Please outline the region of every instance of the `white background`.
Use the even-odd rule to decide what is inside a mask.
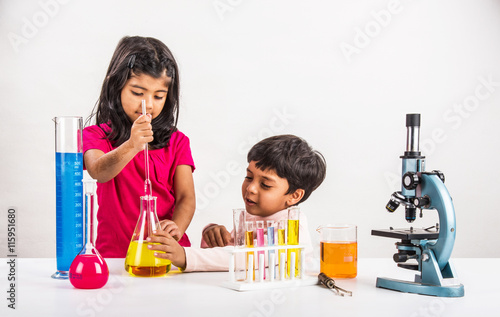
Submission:
[[[51,0],[29,1],[0,0],[0,89],[1,93],[0,156],[0,257],[6,256],[7,207],[17,206],[17,254],[24,257],[55,257],[55,166],[53,117],[71,115],[88,116],[98,97],[104,76],[116,44],[125,35],[151,36],[162,40],[173,52],[180,66],[181,98],[179,129],[189,137],[196,166],[195,179],[198,207],[188,232],[194,245],[199,245],[201,227],[210,222],[231,225],[231,209],[243,206],[240,188],[246,165],[246,151],[259,140],[274,134],[292,133],[304,138],[327,158],[328,168],[326,181],[300,208],[308,216],[311,235],[317,241],[316,226],[343,221],[358,224],[359,257],[389,257],[396,251],[393,239],[370,236],[371,229],[406,226],[403,207],[394,214],[387,213],[384,207],[393,191],[398,190],[401,165],[406,140],[405,113],[422,113],[421,149],[426,157],[426,170],[440,169],[445,173],[447,187],[453,198],[457,217],[457,237],[453,257],[500,257],[498,193],[500,189],[498,121],[500,117],[500,0],[394,1],[245,1],[241,0],[199,1],[65,1]],[[433,225],[437,220],[434,211],[428,211],[412,225],[419,227]]]

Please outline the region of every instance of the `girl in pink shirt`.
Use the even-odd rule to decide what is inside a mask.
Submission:
[[[83,132],[84,165],[90,176],[98,181],[97,191],[99,208],[98,218],[98,233],[96,246],[103,257],[125,257],[132,234],[139,216],[139,197],[144,194],[144,182],[145,168],[144,147],[149,146],[149,173],[152,186],[153,195],[157,197],[157,212],[163,230],[167,232],[182,246],[191,246],[190,242],[185,232],[190,223],[195,211],[195,197],[192,173],[195,169],[188,138],[176,128],[178,116],[179,98],[179,76],[176,61],[167,46],[157,39],[140,37],[124,37],[119,43],[110,62],[98,102],[87,122],[95,117],[95,125],[86,127]],[[146,113],[142,113],[142,100],[146,101]]]

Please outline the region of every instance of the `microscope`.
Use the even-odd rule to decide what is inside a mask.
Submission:
[[[393,259],[402,268],[419,271],[415,276],[414,282],[378,277],[376,283],[376,287],[404,292],[443,297],[464,297],[464,286],[458,282],[454,268],[449,261],[454,246],[456,231],[455,211],[452,200],[444,184],[445,178],[442,172],[436,170],[429,172],[425,171],[425,157],[421,155],[419,148],[420,126],[420,114],[406,114],[407,138],[406,150],[402,157],[402,190],[392,194],[386,208],[391,213],[395,211],[400,204],[405,206],[405,219],[411,224],[415,219],[418,210],[421,218],[424,210],[434,210],[438,212],[439,223],[432,227],[420,229],[416,228],[404,229],[372,230],[372,235],[400,239],[396,244],[398,252],[394,254]],[[406,263],[411,260],[417,263]]]

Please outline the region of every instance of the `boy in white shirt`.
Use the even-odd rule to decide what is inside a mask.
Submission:
[[[323,181],[326,175],[326,163],[324,157],[318,152],[314,150],[302,139],[293,135],[280,135],[264,139],[252,147],[247,156],[248,163],[247,174],[242,185],[242,195],[247,213],[247,221],[262,220],[276,220],[287,219],[287,209],[306,200],[310,195]],[[155,257],[171,260],[173,264],[185,272],[194,271],[227,271],[229,264],[229,253],[222,248],[232,246],[234,238],[230,232],[222,225],[211,224],[203,230],[202,248],[183,247],[179,245],[177,241],[165,232],[158,232],[147,241],[159,243],[158,245],[149,245],[150,249],[164,252],[155,252]],[[301,211],[299,222],[299,235],[300,243],[306,246],[305,254],[306,264],[312,253],[311,241],[307,226],[307,221],[305,214]]]

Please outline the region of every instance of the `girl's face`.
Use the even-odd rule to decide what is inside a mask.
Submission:
[[[134,73],[127,81],[121,92],[121,101],[123,109],[131,122],[134,122],[138,117],[142,115],[142,100],[146,100],[146,112],[151,115],[152,119],[156,118],[161,112],[165,104],[171,79],[169,76],[168,78],[165,71],[158,79],[146,74],[135,75]]]
[[[269,216],[290,206],[299,201],[295,199],[293,192],[292,194],[285,194],[288,191],[289,185],[287,180],[278,176],[274,171],[270,170],[263,171],[255,166],[256,161],[251,161],[248,166],[247,171],[247,175],[244,180],[242,186],[242,194],[247,212],[253,215],[264,217]]]

